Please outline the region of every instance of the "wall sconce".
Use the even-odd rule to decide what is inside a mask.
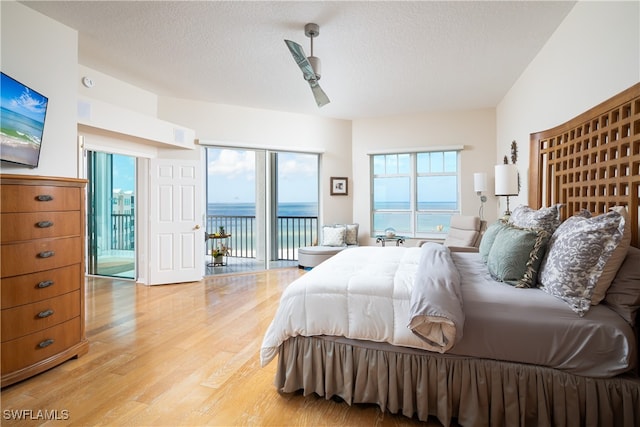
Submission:
[[[484,204],[487,200],[486,196],[482,195],[482,191],[483,192],[487,190],[487,174],[483,172],[474,173],[474,190],[480,198],[481,204],[479,210],[479,216],[482,221],[483,219],[483,212]]]
[[[518,172],[516,164],[500,164],[495,166],[495,196],[506,196],[507,207],[504,215],[508,217],[511,213],[509,206],[509,197],[518,195],[519,191],[518,186]]]

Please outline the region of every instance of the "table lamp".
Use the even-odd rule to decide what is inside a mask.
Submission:
[[[495,166],[495,196],[506,196],[506,203],[507,201],[506,209],[504,216],[508,217],[511,213],[509,205],[509,197],[518,195],[519,191],[518,186],[518,172],[516,164],[501,164]]]

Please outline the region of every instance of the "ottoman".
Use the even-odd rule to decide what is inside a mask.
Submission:
[[[298,248],[298,262],[299,268],[314,267],[341,251],[348,248],[345,246],[309,246],[309,247]]]

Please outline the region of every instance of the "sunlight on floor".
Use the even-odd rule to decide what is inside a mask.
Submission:
[[[264,262],[251,258],[247,258],[227,257],[224,266],[214,266],[212,267],[208,265],[211,261],[208,257],[206,261],[205,276],[221,274],[244,273],[261,271],[265,270]],[[280,260],[270,262],[270,268],[284,268],[297,267],[298,265],[297,261],[292,261]]]

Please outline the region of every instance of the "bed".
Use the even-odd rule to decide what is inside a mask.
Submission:
[[[339,253],[292,283],[284,292],[276,315],[264,338],[260,356],[263,366],[277,358],[276,388],[281,392],[315,393],[328,399],[338,397],[349,403],[374,403],[383,410],[425,420],[433,415],[446,427],[455,419],[462,426],[525,426],[640,425],[640,396],[638,318],[640,299],[640,258],[638,223],[640,187],[640,83],[560,126],[531,135],[529,206],[516,207],[509,223],[495,222],[484,234],[479,253],[455,253],[440,245],[428,244],[422,247],[360,247]],[[506,250],[514,240],[523,251]]]

